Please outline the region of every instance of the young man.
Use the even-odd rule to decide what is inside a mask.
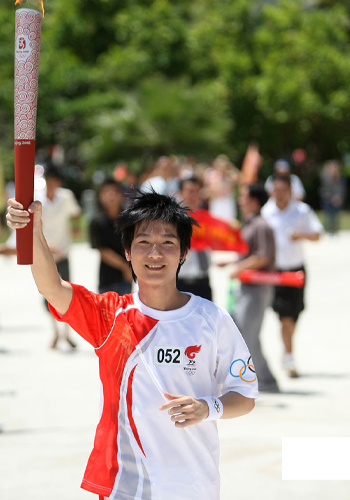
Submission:
[[[289,177],[283,176],[275,176],[273,183],[273,195],[262,209],[261,214],[274,231],[276,246],[276,266],[278,271],[305,271],[302,240],[318,241],[323,228],[317,216],[310,206],[292,198],[292,189]],[[283,343],[285,351],[283,359],[284,366],[289,376],[293,378],[298,377],[298,372],[295,365],[292,341],[299,315],[304,309],[304,288],[299,288],[276,286],[273,304],[273,309],[279,316]]]
[[[107,291],[114,291],[121,295],[131,292],[131,287],[132,277],[130,268],[125,258],[125,253],[121,241],[120,235],[115,233],[114,222],[116,218],[122,210],[123,197],[123,193],[118,182],[111,178],[104,180],[99,189],[99,202],[102,209],[101,213],[92,220],[90,226],[90,239],[92,247],[98,249],[100,254],[99,283],[99,293],[103,293]]]
[[[219,500],[219,475],[218,470],[219,444],[216,423],[217,418],[234,418],[248,413],[254,408],[254,398],[258,397],[257,382],[248,349],[228,313],[205,299],[181,292],[176,287],[176,277],[190,247],[193,219],[174,199],[154,192],[140,195],[117,219],[117,231],[121,233],[126,258],[139,285],[139,292],[120,296],[114,292],[95,294],[82,287],[61,280],[41,230],[41,203],[34,202],[26,212],[16,200],[9,200],[8,225],[16,230],[27,225],[29,212],[34,213],[34,262],[31,269],[38,288],[50,303],[53,315],[59,320],[67,322],[94,347],[98,357],[102,389],[101,414],[96,433],[95,441],[82,484],[83,488],[104,498],[123,500],[176,500],[188,498],[195,500]]]

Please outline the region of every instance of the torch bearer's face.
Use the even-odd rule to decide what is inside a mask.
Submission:
[[[44,16],[44,9],[43,0],[16,0],[15,2],[15,6],[21,6],[27,8],[33,8],[40,11]]]

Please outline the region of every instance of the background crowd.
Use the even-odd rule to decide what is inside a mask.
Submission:
[[[291,164],[285,159],[277,159],[271,174],[265,181],[259,180],[259,172],[262,162],[261,156],[253,148],[246,156],[246,162],[238,169],[225,154],[218,155],[210,164],[199,163],[193,158],[180,159],[175,156],[161,156],[138,176],[124,163],[119,163],[109,175],[102,172],[95,179],[95,188],[84,191],[81,197],[81,208],[73,192],[63,186],[62,168],[51,163],[44,168],[37,166],[35,180],[35,197],[43,202],[43,217],[44,231],[61,276],[69,281],[69,248],[72,238],[81,238],[79,216],[84,218],[85,237],[100,254],[98,289],[100,293],[112,290],[120,294],[129,293],[134,286],[130,267],[126,261],[119,235],[114,231],[114,220],[123,209],[128,206],[138,190],[145,191],[151,190],[178,198],[194,213],[199,209],[208,210],[211,216],[227,223],[229,228],[240,228],[250,250],[242,255],[229,253],[228,260],[214,264],[228,267],[229,284],[227,307],[239,327],[253,357],[261,391],[279,392],[278,382],[268,366],[260,345],[260,333],[266,308],[272,306],[280,320],[283,349],[283,366],[290,377],[299,377],[293,353],[293,338],[298,318],[304,307],[304,287],[274,286],[270,284],[242,283],[237,279],[242,270],[306,272],[301,240],[317,241],[324,229],[313,209],[305,203],[306,193],[302,180],[291,171]],[[321,173],[320,197],[325,215],[325,228],[333,236],[339,228],[339,215],[347,196],[346,183],[339,160],[326,161]],[[212,253],[209,247],[203,250],[190,250],[178,278],[178,289],[213,300],[209,271],[212,264]],[[61,336],[74,350],[76,346],[70,337],[68,327],[60,334],[58,323],[53,319],[53,338],[50,345],[55,349]],[[0,248],[2,255],[15,254],[15,235],[13,234]]]

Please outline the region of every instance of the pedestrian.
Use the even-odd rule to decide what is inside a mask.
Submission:
[[[346,180],[344,176],[342,175],[340,162],[336,160],[332,160],[325,163],[320,175],[321,179],[320,196],[322,209],[325,215],[325,228],[327,232],[333,235],[339,230],[339,221],[340,211],[346,198],[347,191]]]
[[[300,201],[304,200],[306,194],[305,189],[301,180],[297,175],[291,173],[291,168],[290,163],[284,159],[280,159],[275,162],[274,167],[274,174],[268,177],[265,183],[265,188],[269,196],[272,196],[273,192],[274,184],[274,176],[280,176],[287,177],[291,180],[292,197]]]
[[[209,275],[210,259],[210,252],[206,250],[199,251],[195,250],[189,250],[180,271],[177,284],[178,289],[185,292],[189,292],[212,301],[212,292]],[[180,185],[180,196],[183,202],[184,206],[193,211],[202,207],[202,202],[200,193],[203,186],[201,180],[197,177],[193,176],[189,178],[181,180]]]
[[[176,277],[189,248],[194,220],[173,198],[152,192],[140,194],[129,208],[120,213],[117,219],[117,229],[121,234],[126,256],[139,287],[139,291],[122,296],[112,292],[96,294],[80,286],[61,280],[41,229],[41,204],[35,201],[27,211],[14,199],[9,200],[8,224],[13,230],[27,226],[29,212],[34,214],[34,262],[32,272],[38,288],[51,304],[51,311],[58,320],[67,322],[94,347],[98,356],[102,391],[102,408],[93,449],[82,484],[82,488],[99,495],[100,499],[178,500],[185,497],[194,500],[219,500],[219,443],[216,422],[218,418],[234,418],[250,412],[258,395],[257,384],[249,352],[237,328],[226,311],[207,300],[176,290]]]
[[[152,192],[152,190],[156,191],[157,193],[166,195],[170,194],[174,194],[174,190],[177,191],[178,187],[178,180],[174,176],[174,163],[173,159],[166,156],[160,156],[156,162],[153,170],[150,174],[148,178],[141,184],[141,190],[144,192]]]
[[[45,173],[45,187],[44,191],[38,190],[35,193],[36,197],[42,204],[42,217],[43,231],[47,242],[56,264],[59,274],[62,279],[69,281],[70,275],[69,251],[71,240],[71,232],[80,233],[78,221],[81,211],[81,209],[72,191],[62,187],[63,181],[63,177],[59,170],[54,167],[49,167]],[[70,330],[68,325],[64,325],[62,336],[58,323],[50,313],[50,317],[53,328],[53,337],[50,343],[50,347],[54,349],[57,347],[59,339],[66,341],[71,348],[75,349],[76,345],[70,337]],[[16,235],[14,231],[5,243],[0,246],[0,254],[5,256],[16,255]],[[48,311],[48,303],[45,298],[44,304]]]
[[[123,208],[127,208],[132,202],[133,199],[137,192],[138,186],[138,177],[136,173],[129,170],[127,170],[126,176],[124,180],[121,185],[121,188],[123,192]]]
[[[123,194],[121,187],[118,182],[111,178],[106,178],[100,186],[98,197],[102,212],[92,220],[90,226],[90,240],[92,247],[98,249],[100,255],[99,278],[99,293],[103,293],[109,291],[114,291],[121,295],[131,292],[132,274],[125,257],[120,235],[116,233],[114,223],[116,218],[122,210]]]
[[[285,176],[275,176],[274,181],[273,195],[262,209],[261,213],[274,232],[276,247],[276,267],[278,271],[305,272],[303,249],[303,240],[318,241],[323,228],[317,216],[310,206],[292,198],[292,191],[290,178]],[[279,315],[284,351],[283,364],[290,377],[297,377],[298,375],[293,354],[293,338],[300,313],[304,310],[304,288],[276,286],[273,304],[273,309]]]
[[[208,169],[204,174],[204,181],[206,186],[208,198],[208,206],[209,210],[213,216],[229,221],[236,218],[237,214],[237,210],[235,198],[235,190],[239,180],[239,171],[230,161],[226,155],[221,154],[215,158],[212,164],[212,168]]]
[[[81,213],[81,209],[77,201],[73,192],[69,189],[63,187],[63,176],[57,168],[50,166],[45,172],[45,176],[46,186],[44,190],[35,192],[37,198],[42,204],[42,216],[43,232],[56,264],[59,274],[63,280],[69,281],[70,277],[69,252],[72,233],[79,234],[79,218]],[[63,333],[61,337],[58,322],[50,315],[53,328],[53,337],[49,347],[56,348],[60,338],[68,343],[71,348],[75,349],[76,345],[70,337],[70,330],[68,325],[64,325]],[[45,300],[46,307],[48,307],[47,301]]]
[[[266,271],[273,271],[275,267],[275,244],[273,231],[260,214],[261,208],[267,201],[267,194],[262,183],[254,183],[252,184],[243,184],[240,189],[238,204],[243,220],[241,229],[243,237],[249,247],[248,253],[241,256],[230,274],[230,279],[235,279],[242,270],[251,269]],[[238,326],[254,360],[254,364],[259,383],[259,391],[270,392],[279,392],[277,382],[269,367],[261,349],[260,336],[265,310],[272,304],[273,290],[272,285],[262,284],[246,284],[242,283],[239,289],[235,311],[233,316]]]

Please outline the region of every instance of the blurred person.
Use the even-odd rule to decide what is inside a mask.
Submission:
[[[239,180],[239,171],[230,161],[226,155],[220,155],[212,162],[212,167],[205,174],[205,178],[204,179],[207,190],[208,204],[209,211],[215,216],[224,220],[228,220],[235,219],[237,215],[237,211],[235,199],[235,188]]]
[[[69,256],[69,250],[71,242],[71,233],[78,235],[80,230],[79,227],[79,218],[81,213],[81,209],[72,191],[63,187],[63,177],[59,170],[54,167],[48,167],[45,173],[46,188],[36,192],[36,197],[42,204],[42,216],[43,232],[56,264],[59,273],[62,279],[69,281],[70,277]],[[60,333],[57,321],[50,315],[53,327],[53,337],[50,347],[56,348],[60,337]],[[64,330],[62,338],[74,349],[76,345],[70,338],[69,329],[68,325],[64,325]],[[48,306],[47,301],[45,301],[47,308]]]
[[[12,198],[15,196],[15,183],[14,181],[11,181],[7,182],[5,187],[6,193],[6,197],[7,199]]]
[[[80,231],[78,222],[81,213],[81,209],[72,191],[62,187],[63,183],[63,177],[58,169],[50,166],[45,173],[46,186],[44,190],[36,190],[35,197],[42,203],[42,217],[43,231],[56,264],[59,273],[62,279],[69,281],[70,277],[69,255],[69,251],[71,240],[71,231],[77,235]],[[12,232],[10,236],[6,242],[0,246],[0,255],[9,256],[16,255],[16,233]],[[50,344],[51,348],[55,349],[61,336],[58,322],[50,315],[53,327],[53,338]],[[66,341],[72,349],[76,349],[76,344],[70,339],[70,331],[68,325],[64,325],[62,339]],[[48,310],[48,304],[45,299],[45,306]]]
[[[321,180],[320,195],[322,209],[325,215],[325,230],[331,234],[335,234],[339,229],[339,225],[340,211],[346,198],[347,191],[346,180],[344,176],[342,175],[340,162],[336,160],[332,160],[325,163],[320,175]]]
[[[132,275],[128,264],[125,257],[120,235],[116,233],[114,226],[115,219],[122,210],[123,198],[123,194],[120,184],[112,178],[106,178],[100,186],[98,198],[103,212],[91,221],[90,228],[90,240],[92,248],[98,249],[100,255],[99,278],[99,293],[103,293],[109,291],[114,291],[121,295],[131,292]]]
[[[302,240],[318,241],[323,230],[322,225],[310,206],[293,198],[290,178],[285,176],[276,176],[273,181],[274,187],[272,196],[262,209],[261,214],[273,230],[276,244],[276,267],[278,271],[305,272]],[[304,310],[304,288],[276,286],[272,309],[279,315],[284,351],[283,364],[290,377],[299,377],[293,354],[293,338],[300,313]]]
[[[125,178],[122,184],[121,183],[121,188],[123,192],[123,208],[127,208],[131,204],[133,199],[137,192],[138,186],[139,186],[138,177],[136,173],[128,170]]]
[[[4,175],[1,160],[0,163],[0,237],[1,239],[2,227],[2,217],[6,208],[6,199],[7,201],[5,186]]]
[[[181,165],[179,160],[177,156],[173,155],[172,154],[169,158],[170,164],[170,169],[171,173],[169,178],[167,179],[168,191],[168,195],[171,196],[177,196],[179,192],[180,186],[180,173]]]
[[[174,169],[176,164],[173,157],[171,159],[167,156],[161,156],[157,161],[153,170],[150,175],[148,179],[143,182],[140,188],[142,192],[151,192],[152,189],[156,192],[160,194],[169,195],[174,195],[178,190],[178,181],[174,173]]]
[[[184,292],[189,292],[202,297],[208,300],[212,300],[212,291],[209,278],[210,254],[208,250],[199,251],[193,250],[189,250],[180,271],[177,284],[178,289]],[[194,176],[180,181],[180,197],[183,201],[183,205],[193,211],[202,207],[201,193],[202,183],[200,179]]]
[[[294,174],[291,173],[291,167],[289,161],[282,159],[280,159],[275,162],[274,167],[274,174],[268,177],[265,183],[265,188],[269,196],[273,196],[272,195],[274,187],[274,176],[282,176],[289,177],[290,181],[291,181],[292,195],[293,198],[301,201],[305,198],[306,193],[302,182],[300,178]]]
[[[199,178],[202,182],[204,184],[205,173],[208,171],[209,167],[209,165],[204,163],[197,163],[194,167],[193,174],[194,176]]]
[[[200,297],[180,292],[176,286],[176,278],[190,245],[194,219],[172,198],[154,193],[141,193],[131,206],[120,213],[117,219],[117,229],[121,234],[126,256],[139,287],[139,291],[120,297],[115,291],[97,295],[84,287],[61,280],[41,229],[41,206],[39,202],[32,203],[27,212],[15,199],[9,200],[8,225],[13,229],[21,229],[29,222],[29,213],[34,213],[34,260],[32,271],[38,289],[50,303],[51,312],[58,320],[67,322],[94,347],[98,357],[102,391],[101,412],[94,444],[82,483],[83,489],[99,495],[100,499],[136,500],[167,499],[218,500],[220,495],[219,456],[219,443],[216,420],[242,416],[253,410],[258,393],[256,376],[247,369],[243,377],[242,370],[250,358],[249,352],[238,330],[227,311]]]
[[[273,231],[260,214],[261,209],[268,199],[267,194],[262,183],[254,183],[252,184],[243,184],[240,189],[238,204],[243,220],[241,229],[243,237],[249,247],[248,254],[241,255],[230,275],[230,279],[235,279],[242,270],[251,269],[266,271],[273,271],[275,267],[275,244]],[[260,336],[265,310],[272,304],[273,292],[273,287],[270,285],[242,283],[239,290],[236,307],[233,317],[243,336],[254,361],[254,365],[258,379],[259,391],[272,392],[280,392],[276,380],[269,368],[261,349]],[[219,266],[230,264],[231,262],[219,263]]]
[[[263,157],[260,155],[258,143],[254,142],[249,142],[245,155],[242,162],[240,175],[239,182],[240,185],[245,184],[252,184],[258,182],[259,171],[263,163]]]
[[[179,170],[179,178],[180,180],[189,178],[195,175],[195,173],[193,165],[185,161],[181,166]]]

